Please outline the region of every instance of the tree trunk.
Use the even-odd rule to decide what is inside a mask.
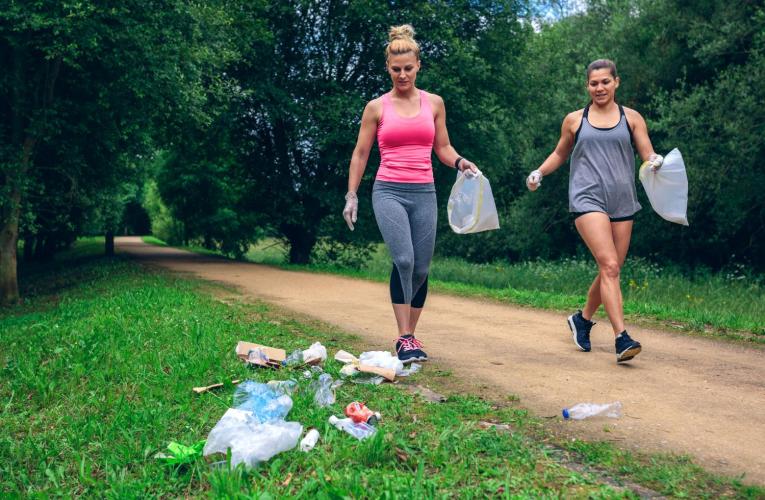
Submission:
[[[115,236],[113,231],[107,231],[105,235],[105,256],[113,256],[115,252],[114,251],[115,246],[114,241]]]
[[[307,231],[304,227],[297,225],[284,225],[281,230],[287,238],[290,244],[290,263],[295,264],[308,264],[312,250],[316,243],[317,237],[315,233]]]
[[[2,211],[3,215],[0,230],[0,304],[10,304],[19,300],[19,292],[17,276],[17,248],[19,232],[18,222],[19,224],[21,192],[20,182],[16,179],[10,177],[11,187],[11,195],[5,210]]]

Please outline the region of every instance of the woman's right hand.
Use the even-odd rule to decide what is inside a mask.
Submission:
[[[535,191],[541,184],[543,176],[540,170],[537,169],[531,172],[527,178],[526,181],[527,188],[531,191]]]
[[[358,198],[355,192],[349,191],[345,196],[346,203],[343,212],[343,217],[351,231],[355,229],[353,224],[357,221]]]

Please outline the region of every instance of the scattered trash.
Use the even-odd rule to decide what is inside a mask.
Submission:
[[[303,363],[303,351],[298,349],[293,351],[282,363],[283,366],[293,366],[298,365]]]
[[[264,366],[265,367],[269,366],[269,359],[266,353],[260,348],[249,350],[247,358],[247,363],[250,365]]]
[[[318,441],[320,435],[317,429],[313,428],[307,432],[304,438],[300,442],[300,447],[301,451],[306,452],[312,450]]]
[[[369,366],[394,370],[396,375],[400,375],[404,369],[404,365],[398,358],[387,351],[371,351],[362,353],[359,357],[360,365],[365,365]]]
[[[448,399],[441,394],[437,393],[426,387],[418,385],[414,386],[408,386],[409,390],[415,394],[422,396],[426,401],[430,402],[439,403],[444,402]]]
[[[286,358],[286,352],[285,350],[262,345],[244,341],[238,341],[235,351],[238,357],[247,363],[254,364],[257,366],[264,366],[279,367]],[[249,359],[252,351],[256,351],[260,350],[267,359],[265,366],[256,360],[264,360],[260,355],[255,355],[254,358],[257,362],[250,363]]]
[[[327,359],[327,350],[320,342],[316,342],[307,349],[302,352],[303,358],[303,362],[309,364],[317,364],[322,362]]]
[[[344,431],[360,440],[370,437],[375,434],[376,428],[366,423],[356,423],[350,418],[346,418],[340,419],[333,415],[329,416],[329,423],[338,429]]]
[[[491,422],[483,421],[479,421],[478,424],[479,428],[488,429],[492,428],[498,431],[512,432],[511,426],[507,424],[500,424]]]
[[[276,391],[282,394],[292,395],[295,391],[298,385],[295,380],[289,379],[291,380],[272,380],[266,383],[267,385]]]
[[[384,377],[370,374],[361,374],[350,379],[352,383],[358,384],[380,385],[385,379]]]
[[[364,403],[356,402],[352,402],[345,407],[345,415],[356,423],[367,423],[371,425],[376,425],[381,418],[380,412],[374,412],[367,407],[366,407]]]
[[[252,468],[260,462],[266,461],[278,453],[292,449],[297,445],[302,431],[302,424],[295,422],[287,422],[283,420],[262,423],[249,411],[234,408],[230,408],[217,423],[208,436],[203,452],[205,456],[220,453],[226,454],[227,450],[231,449],[231,467],[242,463]]]
[[[196,387],[193,388],[193,392],[200,394],[219,388],[223,387],[227,384],[223,383],[217,383],[208,386]],[[235,385],[240,383],[242,380],[231,380],[231,384]]]
[[[562,415],[564,419],[569,419],[580,420],[590,417],[597,416],[603,416],[611,418],[620,418],[622,415],[622,406],[621,402],[617,401],[616,402],[604,404],[588,403],[580,403],[570,408],[564,408],[562,411]]]
[[[358,362],[358,358],[344,350],[340,350],[335,354],[334,358],[335,360],[344,364]]]
[[[290,484],[293,477],[293,473],[289,473],[285,479],[281,484],[282,487],[286,487]]]
[[[172,465],[188,464],[193,462],[202,457],[202,452],[206,442],[207,441],[203,440],[188,446],[175,442],[170,442],[167,447],[169,454],[167,454],[160,452],[154,455],[154,458],[162,460],[167,464]]]
[[[319,407],[324,407],[333,404],[336,400],[332,385],[333,381],[331,375],[324,373],[319,376],[318,380],[311,382],[310,389],[315,392],[314,401]]]
[[[396,374],[403,377],[406,377],[412,375],[416,373],[420,370],[421,366],[420,364],[416,363],[411,363],[409,366],[404,368],[401,373]]]
[[[393,358],[389,353],[381,351],[373,351],[369,353],[362,353],[363,360],[354,356],[346,351],[341,350],[336,353],[334,359],[347,365],[341,369],[340,373],[342,376],[351,377],[355,376],[359,373],[369,373],[381,376],[390,381],[394,381],[399,364],[403,372],[403,365],[398,358]],[[392,357],[395,361],[389,361]],[[369,383],[367,382],[357,382],[360,383]],[[381,382],[375,382],[376,384]]]
[[[235,408],[241,410],[251,412],[254,418],[260,423],[269,422],[282,419],[289,413],[293,405],[292,399],[286,394],[270,385],[249,380],[240,384],[234,393],[233,399]]]

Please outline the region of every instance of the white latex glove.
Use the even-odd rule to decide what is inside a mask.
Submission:
[[[526,181],[527,188],[531,191],[535,191],[541,184],[543,176],[540,170],[537,169],[531,172],[527,178]]]
[[[478,176],[482,174],[482,173],[478,168],[472,169],[468,168],[461,171],[467,178],[473,178]]]
[[[643,163],[648,168],[653,172],[658,171],[662,165],[664,160],[663,156],[654,153],[650,155],[648,160]]]
[[[468,160],[463,158],[460,162],[459,169],[462,172],[469,178],[474,177],[481,173],[480,171],[474,163]]]
[[[351,231],[355,230],[353,225],[357,220],[358,198],[355,192],[349,191],[345,196],[346,203],[343,212],[343,217]]]

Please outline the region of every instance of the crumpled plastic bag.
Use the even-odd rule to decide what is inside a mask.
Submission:
[[[447,213],[450,226],[455,233],[460,234],[476,233],[499,228],[498,216],[489,181],[481,172],[469,175],[459,172],[455,183],[452,188],[447,205]]]
[[[315,342],[307,349],[302,352],[303,358],[303,362],[309,364],[318,363],[322,362],[327,359],[327,351],[325,347],[319,342]]]
[[[253,416],[252,412],[230,408],[223,416],[209,433],[203,453],[206,456],[216,453],[226,454],[229,448],[231,452],[231,467],[242,463],[249,467],[253,467],[260,463],[268,460],[278,453],[289,450],[297,446],[303,428],[300,423],[281,420],[265,423],[261,423]]]
[[[654,173],[646,165],[640,168],[639,177],[653,209],[656,213],[666,220],[675,223],[688,226],[687,214],[688,192],[688,181],[684,163],[681,153],[675,148],[665,156],[662,166]]]

